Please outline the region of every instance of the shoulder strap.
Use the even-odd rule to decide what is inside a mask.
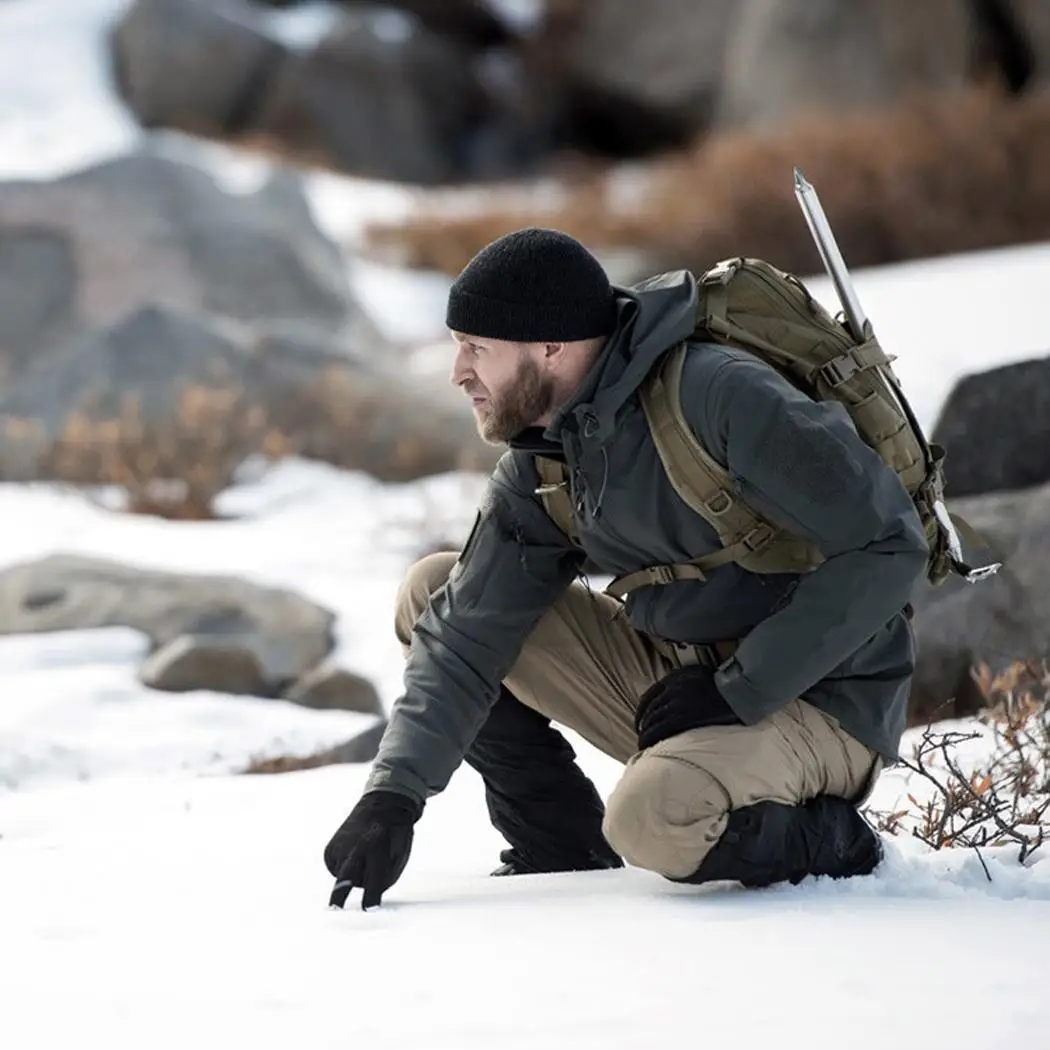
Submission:
[[[684,343],[667,355],[640,391],[640,398],[657,451],[670,482],[681,499],[716,530],[722,548],[687,562],[648,568],[616,578],[605,591],[618,599],[640,587],[688,579],[703,580],[708,572],[727,563],[736,563],[748,571],[760,573],[789,573],[809,571],[823,559],[814,546],[777,528],[737,498],[728,472],[702,447],[685,418],[681,402],[681,379],[689,344]]]
[[[736,560],[743,555],[761,550],[777,536],[777,530],[736,497],[729,474],[700,444],[684,417],[680,394],[681,381],[688,345],[684,343],[672,352],[641,391],[641,402],[648,421],[656,448],[672,485],[682,500],[715,529],[722,544],[722,550],[695,560],[693,564],[706,571]]]
[[[577,542],[577,535],[569,482],[569,473],[565,464],[552,458],[536,455],[534,459],[541,483],[534,493],[540,497],[545,510],[555,523],[573,542]]]

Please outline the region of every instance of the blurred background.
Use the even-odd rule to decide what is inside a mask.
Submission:
[[[444,299],[450,279],[490,239],[522,225],[552,225],[580,237],[621,284],[679,266],[699,272],[727,255],[759,255],[828,289],[792,189],[795,165],[815,184],[875,321],[931,434],[949,445],[949,491],[1016,566],[980,592],[945,589],[918,602],[924,669],[916,685],[915,718],[971,710],[982,702],[970,668],[1050,650],[1048,499],[1042,486],[1050,480],[1050,320],[1044,315],[1050,268],[1050,4],[1043,0],[788,0],[310,0],[0,0],[0,474],[10,498],[41,482],[74,487],[111,513],[188,526],[190,532],[151,532],[136,549],[145,563],[194,539],[167,567],[183,572],[237,565],[236,543],[207,531],[291,502],[299,508],[295,544],[326,514],[332,544],[360,543],[359,559],[375,550],[375,532],[352,533],[353,521],[396,501],[378,528],[386,536],[406,514],[419,525],[397,557],[460,543],[480,481],[495,459],[448,383]],[[201,689],[361,711],[381,721],[399,679],[397,651],[348,640],[355,670],[303,681],[340,640],[362,569],[324,573],[332,549],[317,548],[309,584],[303,558],[265,569],[272,545],[245,563],[244,575],[303,588],[339,616],[312,611],[307,641],[289,642],[287,604],[260,627],[257,594],[213,587],[190,600],[152,577],[154,601],[132,626],[150,636],[150,688]],[[10,599],[0,634],[125,624],[142,578],[91,565],[50,562],[18,577],[0,573]],[[63,502],[66,526],[44,527],[39,505],[23,513],[43,530],[8,554],[50,556],[75,548],[76,528],[104,528]],[[445,486],[404,501],[399,487],[423,480]],[[265,477],[271,486],[261,504],[245,492]],[[322,473],[330,495],[312,504]],[[82,554],[121,548],[112,538]]]

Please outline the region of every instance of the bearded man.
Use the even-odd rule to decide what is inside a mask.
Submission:
[[[896,759],[916,654],[906,606],[929,556],[921,519],[899,478],[860,437],[840,404],[813,400],[754,354],[697,337],[697,281],[687,272],[664,274],[629,288],[614,287],[598,262],[578,241],[558,231],[526,228],[491,243],[460,273],[448,297],[447,323],[457,346],[451,380],[470,399],[484,440],[509,446],[493,473],[470,536],[460,554],[433,554],[410,568],[396,600],[396,630],[407,656],[403,694],[395,704],[364,794],[324,851],[339,906],[353,887],[363,887],[363,907],[378,904],[408,861],[415,822],[464,760],[483,778],[490,819],[509,843],[496,874],[606,869],[629,863],[684,883],[736,880],[748,886],[871,873],[880,860],[880,842],[857,810],[885,763]],[[813,572],[759,575],[729,560],[703,576],[637,588],[624,603],[592,591],[580,577],[585,558],[614,577],[720,550],[718,535],[674,490],[658,456],[638,392],[661,358],[685,342],[681,408],[697,442],[729,473],[736,494],[771,521],[816,545],[824,559]],[[625,767],[620,781],[604,804],[557,725],[570,728]],[[559,528],[543,505],[542,458],[567,465],[576,538]]]

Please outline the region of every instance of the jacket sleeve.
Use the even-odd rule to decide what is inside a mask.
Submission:
[[[488,484],[472,532],[445,585],[436,592],[414,628],[404,676],[404,693],[394,706],[366,787],[398,791],[421,801],[443,790],[484,722],[498,694],[500,683],[513,665],[531,628],[568,586],[579,569],[583,557],[546,514],[534,492],[538,482],[532,462],[509,452],[502,458]]]
[[[787,602],[750,632],[735,654],[716,674],[716,685],[743,722],[754,723],[811,689],[903,610],[926,567],[928,549],[919,514],[896,473],[858,435],[844,407],[836,402],[817,402],[800,392],[772,368],[751,357],[730,359],[721,367],[696,401],[706,405],[697,432],[712,453],[726,465],[742,497],[768,519],[813,542],[826,559],[816,570],[800,577]]]

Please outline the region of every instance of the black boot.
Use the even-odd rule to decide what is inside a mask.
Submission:
[[[499,875],[600,869],[623,866],[620,858],[605,841],[601,828],[605,806],[593,785],[578,767],[574,750],[546,717],[520,703],[505,687],[502,691],[464,760],[483,777],[489,816],[495,828],[504,836],[511,848],[500,853],[503,864],[492,873]]]
[[[502,876],[560,871],[604,870],[620,868],[624,866],[621,858],[610,850],[601,853],[593,852],[586,858],[572,862],[572,867],[562,867],[542,869],[534,868],[512,848],[501,851],[500,855],[501,865],[489,874],[496,876]]]
[[[724,834],[692,876],[677,881],[696,883],[723,880],[738,881],[749,887],[762,887],[784,881],[796,884],[808,875],[822,875],[838,878],[869,874],[882,859],[882,847],[878,836],[850,801],[839,797],[826,795],[816,797],[804,805],[792,806],[774,802],[762,802],[731,812]]]

